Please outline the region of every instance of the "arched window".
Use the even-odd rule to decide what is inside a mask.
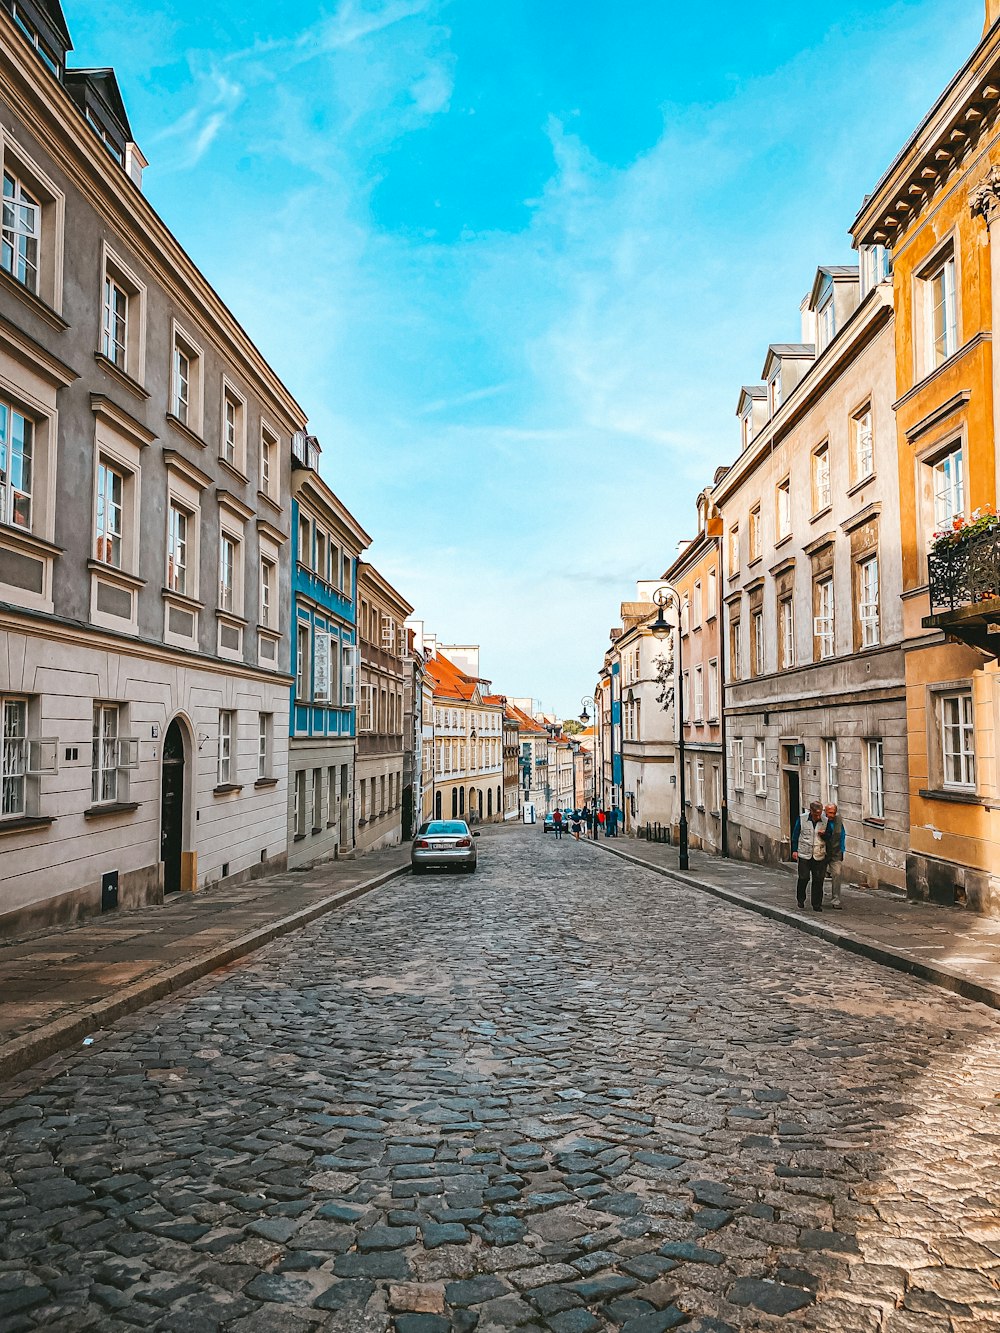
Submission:
[[[487,793],[487,816],[491,817],[493,813],[493,796],[492,789],[489,789]]]
[[[502,793],[501,788],[498,784],[496,791],[496,810],[498,815],[502,812],[503,808]]]
[[[459,810],[458,812],[460,816],[464,817],[465,813],[465,789],[461,788],[459,791]]]
[[[457,818],[459,813],[458,802],[458,788],[452,788],[452,818]]]
[[[436,792],[435,799],[435,818],[439,820],[442,818],[442,793],[440,790]]]

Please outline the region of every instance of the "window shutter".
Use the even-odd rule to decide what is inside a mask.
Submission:
[[[25,741],[26,759],[25,775],[29,776],[52,775],[58,773],[58,738],[27,738]]]

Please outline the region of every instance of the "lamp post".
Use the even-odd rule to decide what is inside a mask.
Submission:
[[[597,837],[597,825],[596,814],[597,806],[596,783],[596,749],[597,741],[596,708],[595,704],[594,749],[592,759],[592,796],[593,800],[592,817],[593,837]],[[589,696],[582,696],[581,703],[580,723],[586,728],[590,720],[590,706],[593,701]],[[585,777],[586,749],[581,744],[581,750],[584,756],[584,798],[586,803],[587,797]]]
[[[679,869],[685,871],[689,869],[688,845],[688,828],[686,812],[685,754],[682,639],[680,622],[681,614],[681,600],[677,590],[665,584],[653,593],[653,600],[658,609],[657,617],[650,626],[651,633],[660,641],[667,640],[674,631],[674,627],[665,619],[664,608],[672,602],[676,603],[678,615],[677,634],[677,664],[675,674],[674,696],[677,704],[678,722],[679,779],[680,801],[679,836]]]

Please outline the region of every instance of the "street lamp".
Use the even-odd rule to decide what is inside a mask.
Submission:
[[[678,709],[680,814],[679,823],[679,869],[685,871],[689,870],[688,843],[688,828],[686,812],[685,756],[682,640],[680,621],[681,615],[681,600],[677,590],[665,584],[653,594],[653,600],[658,609],[657,617],[649,627],[652,634],[659,642],[668,639],[674,631],[674,627],[665,619],[664,608],[672,602],[676,603],[678,613],[677,636],[677,664],[675,674],[674,696]]]
[[[594,839],[597,837],[598,828],[596,816],[597,806],[596,757],[597,740],[596,709],[595,705],[594,747],[592,757],[592,788],[591,795],[593,799],[592,822]],[[582,696],[581,703],[580,723],[586,728],[590,720],[590,707],[594,700],[589,696]],[[584,782],[584,790],[585,802],[587,798],[586,785]],[[585,757],[587,751],[581,746]],[[584,756],[584,776],[586,760]]]

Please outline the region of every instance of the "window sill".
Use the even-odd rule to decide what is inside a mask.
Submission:
[[[846,494],[848,497],[852,497],[877,478],[876,473],[872,472],[856,481],[847,489]]]
[[[123,569],[98,560],[92,557],[87,563],[88,569],[93,573],[108,577],[125,585],[132,589],[137,590],[146,586],[146,580]]]
[[[198,448],[204,450],[207,446],[205,440],[192,428],[171,412],[168,411],[165,415],[168,423]]]
[[[190,596],[184,593],[165,587],[161,591],[161,596],[165,599],[177,604],[182,607],[194,611],[198,611],[204,608],[204,603],[196,598]]]
[[[275,777],[258,778],[254,784],[255,788],[260,789],[272,788],[278,785],[279,779]]]
[[[61,332],[69,328],[69,323],[52,307],[27,286],[15,278],[6,269],[0,268],[0,282],[10,291],[29,306],[33,312],[55,329]]]
[[[140,802],[110,802],[102,804],[94,805],[83,811],[84,819],[98,818],[107,815],[130,813],[140,808]]]
[[[790,532],[775,540],[774,549],[777,550],[792,540],[793,533]]]
[[[918,794],[921,798],[961,804],[984,805],[988,802],[972,790],[939,788],[937,789],[919,789]]]
[[[220,608],[216,608],[216,614],[217,618],[236,627],[245,628],[249,623],[244,617],[237,613]]]
[[[884,818],[869,817],[865,817],[862,822],[867,826],[877,828],[884,829],[886,822]]]
[[[10,835],[21,832],[30,831],[48,827],[55,822],[55,817],[20,816],[22,817],[5,818],[0,821],[0,836]]]
[[[94,358],[98,365],[137,397],[144,401],[150,399],[150,392],[145,389],[143,385],[110,358],[100,351],[95,351]]]
[[[27,551],[32,554],[47,558],[60,556],[66,549],[36,535],[29,530],[13,524],[0,522],[0,539],[5,543]]]
[[[232,463],[220,454],[218,460],[224,470],[235,479],[244,484],[247,484],[249,480],[248,476],[242,472],[236,464]]]
[[[275,498],[262,490],[258,489],[257,493],[258,499],[263,501],[269,506],[278,514],[283,513],[283,507],[280,502]]]
[[[300,842],[305,840],[306,835],[303,833],[296,833],[293,838],[293,842]]]
[[[821,518],[830,513],[833,505],[828,501],[824,506],[815,512],[810,519],[810,523],[815,523]]]
[[[314,836],[319,835],[323,831],[322,827],[316,827],[311,828],[311,835]]]
[[[242,784],[224,783],[215,786],[213,789],[213,795],[221,795],[242,792]]]
[[[762,561],[762,554],[758,554],[747,560],[747,570],[752,569]]]

